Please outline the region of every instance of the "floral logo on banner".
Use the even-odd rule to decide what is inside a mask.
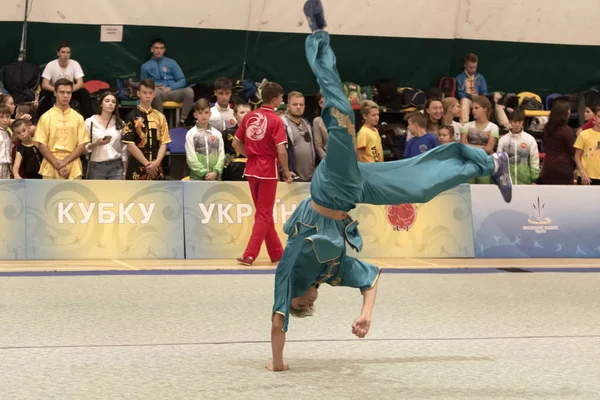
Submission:
[[[403,230],[407,231],[413,226],[416,221],[417,215],[417,210],[414,205],[409,203],[397,205],[390,205],[386,207],[386,217],[389,224],[393,227],[394,231],[398,231]]]

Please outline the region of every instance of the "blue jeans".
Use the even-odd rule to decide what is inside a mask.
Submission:
[[[94,162],[90,161],[88,166],[88,170],[87,179],[92,180],[123,180],[123,175],[124,171],[123,166],[123,161],[119,159],[100,162]]]

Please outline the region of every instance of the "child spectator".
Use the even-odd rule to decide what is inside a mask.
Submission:
[[[455,134],[454,133],[454,129],[452,125],[444,125],[439,129],[438,134],[438,140],[440,145],[441,145],[453,142]]]
[[[529,185],[536,183],[540,175],[539,154],[536,140],[529,134],[523,130],[523,125],[525,118],[523,110],[516,110],[510,115],[509,119],[511,126],[511,131],[500,139],[498,145],[498,152],[505,152],[509,155],[510,165],[510,171],[513,183]]]
[[[379,121],[379,107],[374,101],[366,100],[361,103],[360,111],[364,120],[364,124],[359,131],[356,138],[357,158],[358,162],[383,162],[384,160],[383,150],[381,138],[376,127]]]
[[[213,181],[220,180],[222,174],[225,161],[224,143],[221,132],[209,125],[209,121],[211,117],[211,112],[210,103],[205,99],[201,99],[197,101],[194,112],[194,116],[197,120],[196,125],[187,132],[186,137],[186,156],[190,172],[190,180],[202,180]]]
[[[499,129],[497,125],[489,121],[492,112],[491,103],[485,96],[478,96],[473,99],[473,115],[476,121],[472,121],[463,126],[461,139],[462,143],[467,144],[484,149],[487,154],[492,154],[499,138]]]
[[[584,117],[586,123],[580,127],[580,128],[576,133],[577,137],[582,131],[589,129],[592,129],[595,125],[595,115],[593,110],[597,107],[595,105],[585,106]]]
[[[594,111],[595,113],[595,124],[593,128],[582,131],[576,140],[574,145],[575,151],[575,161],[579,172],[578,185],[600,185],[600,106],[597,106]]]
[[[427,132],[428,121],[428,117],[419,112],[415,112],[406,116],[405,118],[408,122],[408,128],[413,135],[413,138],[408,141],[405,148],[404,155],[405,158],[411,158],[419,155],[440,145],[440,144],[436,136]]]
[[[26,121],[28,126],[29,131],[32,138],[33,138],[35,131],[35,125],[33,125],[33,121],[36,115],[36,110],[34,106],[29,104],[23,104],[16,107],[16,119],[22,119]]]
[[[463,127],[460,123],[455,120],[456,118],[460,118],[461,114],[461,107],[460,103],[457,98],[452,97],[448,97],[442,101],[444,110],[444,113],[441,121],[443,125],[451,125],[454,129],[453,128],[454,134],[453,141],[460,141]]]
[[[251,105],[244,103],[234,105],[234,115],[237,121],[237,125],[228,129],[223,132],[223,136],[225,152],[225,163],[222,177],[224,181],[244,181],[244,171],[247,160],[247,158],[236,151],[233,146],[233,141],[239,125],[241,124],[245,115],[251,112]]]
[[[12,125],[13,134],[19,144],[15,157],[12,171],[14,178],[18,180],[25,179],[42,179],[42,175],[39,174],[40,167],[43,160],[43,156],[35,145],[29,130],[28,121],[21,119],[17,119]]]
[[[211,126],[222,133],[227,129],[236,126],[237,123],[234,114],[234,110],[229,105],[232,93],[232,82],[227,78],[220,78],[215,82],[214,89],[214,94],[217,99],[216,103],[210,110],[211,113],[209,122]]]
[[[499,137],[499,127],[495,124],[489,121],[492,111],[491,102],[484,96],[478,96],[473,98],[473,108],[472,112],[475,120],[464,125],[461,134],[461,142],[485,150],[487,154],[493,154]],[[480,177],[474,179],[469,183],[480,184],[491,184],[491,177]]]
[[[8,94],[0,94],[0,106],[7,106],[9,109],[11,117],[15,112],[15,104],[14,100],[12,96]]]
[[[315,145],[315,149],[320,160],[324,159],[326,154],[326,149],[328,141],[328,132],[326,127],[322,119],[321,114],[322,110],[324,106],[324,98],[322,94],[318,92],[315,97],[317,104],[318,116],[314,118],[313,123],[313,132]]]
[[[0,108],[0,179],[11,179],[12,153],[12,146],[11,133],[9,129],[11,118],[11,111],[8,105],[1,105]]]

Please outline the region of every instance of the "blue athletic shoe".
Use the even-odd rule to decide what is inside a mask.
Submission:
[[[311,30],[313,32],[320,30],[326,27],[326,23],[324,15],[324,12],[321,0],[307,0],[304,6],[304,12]]]
[[[506,152],[500,152],[493,155],[498,165],[497,171],[493,174],[492,179],[495,184],[499,187],[501,194],[506,203],[510,203],[512,199],[512,181],[509,170],[509,158]]]

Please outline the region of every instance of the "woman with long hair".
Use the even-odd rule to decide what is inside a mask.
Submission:
[[[122,180],[126,170],[126,166],[128,155],[126,149],[126,145],[122,143],[122,134],[123,122],[119,116],[119,109],[117,99],[113,93],[107,92],[101,96],[100,101],[101,113],[88,118],[85,122],[86,129],[90,137],[90,143],[85,147],[89,156],[88,175],[88,179],[107,180]]]
[[[424,115],[427,117],[427,133],[431,133],[437,135],[439,130],[442,125],[442,118],[444,113],[444,109],[443,104],[441,98],[433,97],[428,99],[425,105]]]
[[[564,101],[555,101],[552,107],[549,119],[544,128],[543,135],[543,140],[545,155],[541,174],[541,178],[544,184],[565,185],[574,185],[574,178],[575,165],[574,158],[575,153],[574,144],[576,139],[572,128],[568,126],[569,117],[571,111],[568,102]]]
[[[442,125],[452,125],[454,133],[453,141],[460,141],[462,131],[463,127],[460,123],[455,120],[455,118],[460,118],[462,110],[459,100],[453,97],[447,97],[442,101],[443,107]]]

